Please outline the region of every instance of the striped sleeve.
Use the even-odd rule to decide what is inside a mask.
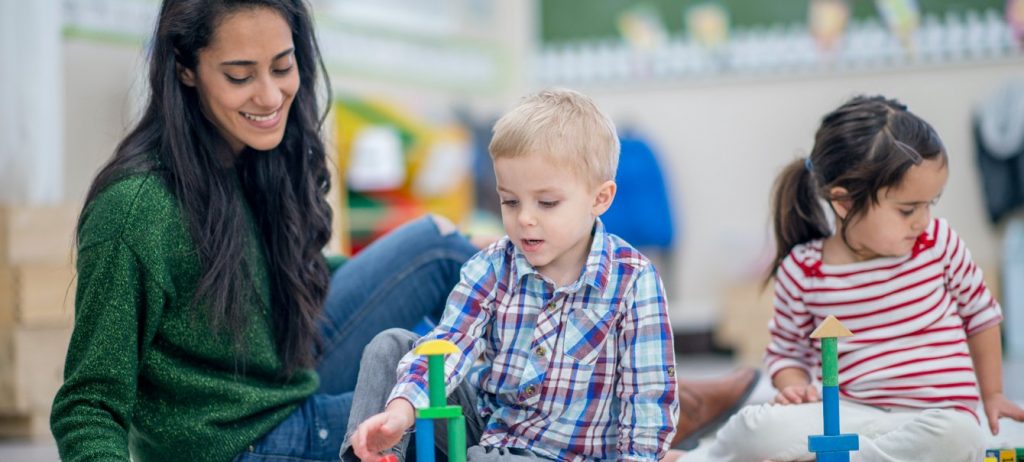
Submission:
[[[969,336],[996,325],[1002,320],[1001,307],[994,298],[984,282],[982,271],[974,262],[965,244],[944,220],[940,220],[937,232],[939,243],[943,243],[945,274],[948,290],[957,303],[957,312],[963,320],[964,328]]]
[[[782,263],[776,272],[774,284],[774,314],[769,323],[771,340],[767,348],[765,359],[765,365],[770,377],[787,368],[798,368],[804,370],[810,378],[814,376],[814,369],[817,364],[817,355],[809,337],[814,325],[812,316],[803,304],[802,296],[803,288],[800,283],[802,271],[791,254]]]

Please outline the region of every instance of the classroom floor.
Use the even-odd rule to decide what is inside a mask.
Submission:
[[[53,440],[30,442],[26,441],[0,440],[0,462],[60,462]],[[679,369],[681,376],[694,378],[705,377],[713,377],[729,371],[734,367],[729,358],[720,356],[684,356],[679,358]],[[1004,390],[1009,398],[1024,405],[1024,358],[1015,358],[1004,361]],[[1024,424],[1005,420],[1001,424],[1001,431],[999,437],[991,437],[989,447],[1024,447]],[[751,403],[765,402],[771,399],[774,394],[769,381],[763,377],[749,399]],[[694,457],[701,451],[699,447],[695,452]]]

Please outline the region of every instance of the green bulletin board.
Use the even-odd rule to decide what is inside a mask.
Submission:
[[[693,5],[708,3],[708,0],[540,0],[541,26],[541,43],[619,37],[616,22],[620,13],[639,5],[648,6],[658,11],[669,33],[674,35],[684,33],[684,10]],[[806,22],[808,0],[714,0],[726,7],[730,14],[731,28],[743,28],[783,23],[788,24]],[[1004,9],[1005,0],[917,0],[924,15],[933,14],[941,15],[948,11],[959,12],[969,10]],[[853,20],[877,17],[874,0],[851,0]]]

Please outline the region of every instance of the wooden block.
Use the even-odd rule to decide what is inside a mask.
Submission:
[[[31,207],[8,205],[0,205],[0,262],[13,266],[24,264],[43,264],[66,265],[73,259],[72,245],[79,211],[78,205],[38,206]]]
[[[54,327],[71,325],[73,321],[75,294],[74,278],[75,270],[69,265],[23,265],[16,267],[7,267],[0,264],[0,326]]]
[[[740,363],[753,366],[761,366],[765,350],[770,340],[768,324],[773,314],[773,294],[771,285],[763,289],[761,281],[750,281],[728,289],[723,296],[722,317],[714,332],[716,343],[732,347],[736,360]]]
[[[19,328],[0,330],[0,413],[15,415],[27,415],[44,411],[49,408],[56,393],[63,382],[63,367],[71,332],[70,328]]]
[[[0,413],[0,438],[12,438],[37,440],[52,439],[49,423],[49,409],[47,409],[27,414],[4,414]]]

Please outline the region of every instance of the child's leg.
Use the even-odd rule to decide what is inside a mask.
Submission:
[[[383,411],[391,391],[397,382],[397,366],[402,357],[411,350],[419,336],[405,329],[388,329],[378,335],[365,347],[353,396],[346,435],[352,434],[360,424],[368,418]],[[484,426],[475,406],[475,389],[464,380],[449,396],[448,403],[462,406],[466,419],[466,432],[467,442],[472,445],[478,442]],[[343,461],[356,460],[351,453],[351,444],[346,437],[340,452]],[[411,432],[395,448],[402,460],[407,452]],[[444,424],[435,425],[436,433],[443,434]],[[439,444],[440,449],[446,450],[446,446]]]
[[[355,456],[350,454],[351,444],[348,438],[363,421],[383,411],[388,397],[397,382],[396,366],[403,356],[411,350],[418,337],[412,332],[402,329],[388,329],[375,336],[363,350],[349,417],[345,440],[340,451],[343,460],[356,460]],[[408,435],[399,444],[398,448],[403,455],[408,445]]]
[[[980,426],[972,417],[963,412],[944,409],[931,409],[922,411],[900,411],[888,413],[870,423],[866,423],[860,430],[860,451],[851,454],[851,461],[901,461],[908,460],[935,461],[939,460],[953,462],[978,460],[984,449],[984,436]]]
[[[535,462],[549,460],[540,457],[527,450],[523,450],[514,448],[502,448],[475,446],[471,446],[467,451],[467,462]]]
[[[766,459],[785,461],[814,460],[814,456],[807,451],[807,435],[822,433],[823,424],[820,402],[807,404],[789,405],[765,404],[748,406],[742,409],[721,428],[712,442],[708,452],[710,460],[723,461],[760,461]]]

